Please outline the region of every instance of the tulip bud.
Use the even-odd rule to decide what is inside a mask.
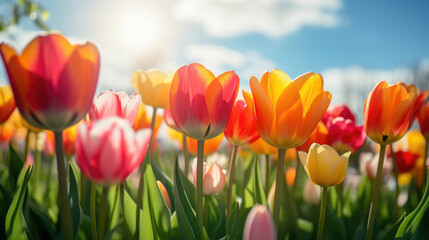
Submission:
[[[346,174],[350,152],[345,153],[341,156],[337,153],[335,149],[327,145],[321,145],[314,142],[311,146],[308,154],[304,152],[299,152],[299,157],[308,175],[312,182],[320,186],[328,187],[340,184],[344,179]]]
[[[212,163],[207,169],[207,165],[204,161],[203,166],[203,194],[206,195],[216,194],[220,193],[223,189],[226,181],[225,175],[222,170],[222,168],[216,163]],[[193,163],[193,173],[194,185],[196,185],[197,179],[197,161],[195,157],[195,161]]]
[[[256,204],[252,209],[247,216],[246,221],[244,227],[243,236],[243,240],[258,240],[262,239],[267,240],[272,240],[276,239],[276,235],[273,221],[270,213],[267,207],[262,205]]]
[[[161,182],[157,180],[157,184],[160,191],[168,208],[171,210],[171,205],[169,196],[167,191],[165,187],[162,183],[163,182]]]

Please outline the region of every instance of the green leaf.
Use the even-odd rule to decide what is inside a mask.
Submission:
[[[416,232],[425,213],[429,205],[429,185],[428,185],[422,198],[416,209],[407,216],[401,224],[397,232],[396,237],[397,238],[401,238],[408,239],[412,237]]]
[[[214,195],[211,195],[204,198],[208,200],[203,204],[208,204],[207,219],[206,230],[211,239],[218,239],[225,235],[226,225],[225,212],[225,208],[218,200]]]
[[[146,165],[144,176],[144,185],[145,183],[143,194],[143,214],[142,229],[144,225],[144,231],[140,231],[140,239],[168,239],[170,228],[170,211],[164,200],[164,199],[158,187],[152,168],[150,163]]]
[[[19,175],[24,165],[24,163],[19,155],[11,144],[10,142],[9,144],[9,178],[12,189],[15,193],[17,190],[17,183]]]
[[[338,217],[334,211],[329,204],[327,206],[326,213],[324,230],[323,234],[325,239],[334,239],[338,240],[343,239],[347,239],[346,232],[346,230],[343,222]],[[330,189],[331,191],[335,191],[335,189]]]
[[[404,213],[396,223],[385,233],[381,239],[382,240],[387,240],[394,239],[397,232],[399,228],[401,223],[402,223],[405,218],[406,214]]]
[[[32,199],[27,199],[24,204],[23,215],[24,213],[25,220],[28,225],[29,230],[33,239],[44,239],[48,238],[53,239],[58,237],[57,235],[56,226],[52,220],[49,216],[46,208],[42,205],[38,204]]]
[[[238,231],[240,217],[240,213],[239,204],[236,202],[233,207],[229,216],[226,223],[226,239],[236,239]]]
[[[174,240],[179,240],[181,239],[181,235],[179,226],[176,213],[175,211],[172,215],[171,220],[171,226],[169,239]]]
[[[195,212],[192,208],[188,197],[184,189],[180,175],[180,171],[178,166],[178,159],[176,156],[176,160],[174,166],[174,194],[175,204],[177,219],[182,236],[182,239],[186,239],[190,240],[195,239],[208,239],[207,234],[200,229],[197,221]]]
[[[243,203],[241,208],[240,219],[239,229],[238,234],[238,238],[241,239],[242,231],[243,233],[244,224],[248,214],[253,207],[253,206],[257,204],[266,205],[266,199],[263,186],[260,177],[258,159],[257,155],[251,165],[253,169],[250,173],[248,181],[244,190]]]
[[[109,192],[108,190],[108,195],[109,209],[109,214],[110,218],[108,227],[108,231],[111,230],[111,231],[121,224],[122,224],[123,220],[121,215],[120,198],[120,185],[116,185],[118,186],[112,187]]]
[[[27,186],[31,175],[32,169],[31,165],[26,169],[24,168],[22,169],[18,179],[17,190],[14,196],[6,217],[6,235],[7,239],[27,239],[28,230],[22,211],[24,200],[25,202]]]
[[[298,218],[297,221],[297,225],[298,233],[297,231],[298,237],[298,239],[311,239],[313,233],[314,227],[313,223],[304,219]]]
[[[70,162],[68,166],[69,168],[69,195],[70,207],[70,211],[72,214],[73,237],[76,238],[77,232],[78,234],[79,227],[83,220],[83,213],[79,203],[79,191],[75,175],[74,167]]]
[[[123,206],[124,210],[124,216],[125,222],[126,222],[130,232],[133,234],[136,230],[135,226],[136,224],[135,219],[136,221],[136,209],[137,207],[135,202],[127,191],[124,191],[124,202]],[[142,222],[142,217],[141,219],[142,213],[141,209],[140,212],[140,222]]]

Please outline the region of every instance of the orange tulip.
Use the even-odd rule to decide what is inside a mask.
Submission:
[[[1,86],[0,89],[0,124],[3,124],[10,117],[14,110],[16,106],[14,98],[13,93],[10,86]]]
[[[301,145],[297,147],[297,150],[300,151],[308,152],[310,148],[310,147],[313,143],[317,143],[321,145],[328,144],[328,131],[325,125],[322,121],[320,121],[315,128],[308,139]]]
[[[206,156],[216,152],[219,147],[221,143],[224,138],[224,134],[221,134],[211,139],[205,141],[204,148],[204,156]],[[196,156],[197,154],[197,140],[191,138],[187,138],[187,144],[189,153]],[[180,143],[181,149],[183,149],[182,143],[181,145]]]
[[[98,78],[100,62],[99,53],[95,45],[91,43],[80,45],[71,45],[66,38],[58,34],[49,34],[45,36],[38,36],[28,44],[20,55],[9,45],[4,43],[0,44],[0,51],[19,110],[25,119],[32,125],[39,128],[60,131],[80,121],[87,113],[92,103]]]
[[[367,97],[364,109],[364,127],[368,137],[372,139],[375,142],[383,145],[387,145],[395,142],[402,138],[408,129],[410,124],[413,112],[413,108],[417,95],[415,88],[410,88],[410,92],[403,84],[394,84],[389,86],[386,82],[382,81],[376,85]]]
[[[265,141],[277,148],[284,149],[292,148],[300,145],[305,142],[321,119],[330,104],[331,98],[331,94],[323,89],[323,79],[320,74],[308,73],[304,74],[292,81],[290,77],[285,73],[276,69],[270,72],[266,72],[262,75],[260,83],[256,77],[251,77],[250,84],[253,96],[253,102],[250,93],[243,92],[247,104],[252,108],[256,119],[258,132]]]
[[[277,151],[278,150],[266,142],[261,138],[258,138],[257,140],[252,143],[249,144],[250,147],[254,153],[259,154],[275,154]]]
[[[238,100],[233,106],[229,120],[224,132],[226,139],[234,145],[240,145],[245,143],[249,143],[253,142],[259,138],[259,135],[256,129],[256,122],[252,112],[249,109],[244,101]]]
[[[63,143],[64,151],[65,155],[70,157],[74,155],[75,151],[75,142],[77,135],[78,128],[81,122],[78,123],[68,128],[63,131]],[[53,156],[55,153],[55,140],[53,132],[49,131],[46,131],[45,145],[44,150],[45,155],[49,156]]]
[[[429,139],[429,90],[426,90],[421,93],[418,98],[420,103],[419,109],[416,113],[420,128],[423,135],[426,139]]]
[[[178,127],[189,137],[199,140],[206,140],[217,136],[223,132],[229,119],[231,110],[234,104],[237,95],[239,84],[239,77],[232,71],[226,72],[216,77],[202,65],[194,63],[187,66],[183,66],[176,71],[170,87],[169,100],[171,113]]]
[[[137,116],[134,122],[133,127],[135,131],[145,128],[149,128],[151,127],[152,117],[147,114],[146,109],[146,107],[142,102],[138,110]],[[157,114],[156,116],[154,128],[153,138],[155,139],[156,136],[161,124],[162,124],[163,118],[162,116]]]

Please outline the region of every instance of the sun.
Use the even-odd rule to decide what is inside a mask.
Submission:
[[[134,51],[146,51],[156,46],[160,39],[160,24],[159,20],[156,16],[146,12],[136,12],[128,11],[119,18],[117,26],[117,32],[119,41],[123,44],[125,48],[130,49]]]

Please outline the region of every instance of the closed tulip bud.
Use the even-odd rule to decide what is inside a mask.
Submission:
[[[0,89],[0,124],[3,124],[11,115],[15,109],[16,106],[15,101],[12,90],[10,86],[1,86]]]
[[[151,106],[155,108],[169,109],[169,92],[170,86],[174,73],[167,75],[156,69],[150,69],[152,70],[145,71],[139,70],[134,73],[132,77],[132,83],[135,89],[140,93],[143,103],[147,105]]]
[[[168,208],[171,210],[171,205],[169,196],[167,191],[165,187],[162,183],[163,182],[161,182],[157,180],[157,184],[160,191]]]
[[[98,78],[100,63],[99,52],[95,45],[91,43],[73,45],[68,42],[66,38],[58,34],[47,34],[49,35],[36,37],[26,46],[21,55],[18,55],[12,47],[4,43],[0,44],[0,53],[3,59],[18,109],[24,118],[32,125],[38,128],[56,131],[61,131],[81,120],[87,113],[91,105],[94,95]]]
[[[310,180],[306,182],[303,189],[303,198],[306,203],[312,205],[316,205],[320,203],[320,196],[321,194],[320,187],[316,185],[311,181]]]
[[[139,94],[134,94],[130,96],[124,92],[120,92],[116,93],[111,90],[107,91],[104,91],[98,96],[94,99],[93,103],[89,112],[89,117],[91,121],[98,120],[104,118],[116,116],[127,120],[131,124],[133,124],[137,116],[137,115],[141,100]]]
[[[141,130],[136,132],[133,130],[128,121],[117,117],[111,117],[88,123],[84,122],[79,126],[78,133],[75,144],[75,152],[76,161],[81,170],[84,175],[93,181],[104,186],[114,185],[123,182],[127,177],[143,160],[148,146],[151,133],[150,129]]]
[[[203,166],[203,194],[206,195],[217,194],[221,192],[223,190],[226,180],[225,174],[224,174],[222,169],[217,163],[213,163],[208,166],[210,167],[207,167],[207,165],[204,161]],[[196,158],[193,164],[193,175],[194,185],[196,185],[197,171],[197,163]]]
[[[256,120],[258,133],[264,140],[273,146],[280,149],[287,149],[299,146],[305,142],[323,116],[331,101],[331,94],[323,89],[323,79],[320,74],[308,73],[302,75],[293,81],[287,74],[276,69],[270,72],[266,72],[262,75],[260,83],[256,77],[251,77],[250,84],[253,96],[245,92],[243,94],[247,104],[251,108]]]
[[[304,152],[300,152],[298,153],[300,161],[301,161],[307,174],[312,182],[320,186],[326,187],[333,186],[340,184],[344,179],[346,174],[350,152],[345,153],[340,156],[335,149],[327,145],[322,145],[315,143],[310,146],[308,154]]]
[[[395,142],[402,138],[407,131],[411,122],[413,115],[413,106],[417,97],[417,93],[415,88],[410,88],[409,90],[401,84],[394,84],[389,86],[386,82],[382,81],[376,85],[367,97],[364,109],[364,127],[368,137],[378,144],[387,145]]]
[[[228,122],[232,108],[236,98],[239,86],[239,77],[232,71],[226,72],[216,77],[202,65],[194,63],[187,66],[183,66],[177,70],[171,84],[169,96],[170,110],[176,124],[181,130],[185,134],[189,137],[198,140],[206,140],[217,136],[223,132]]]
[[[243,232],[243,240],[258,240],[262,239],[267,240],[272,240],[276,239],[276,234],[272,217],[267,207],[262,205],[256,204],[249,213],[246,219]]]

